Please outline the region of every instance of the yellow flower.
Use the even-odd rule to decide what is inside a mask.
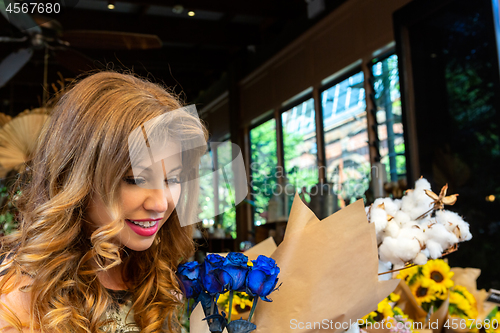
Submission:
[[[394,313],[388,299],[387,298],[378,304],[377,308],[377,312],[381,314],[383,318],[392,317],[394,316]]]
[[[463,311],[465,312],[471,310],[471,305],[464,296],[459,293],[455,292],[451,292],[450,295],[450,301],[449,299],[450,304],[455,304],[458,309]]]
[[[440,291],[440,298],[445,299],[449,288],[453,287],[454,283],[451,279],[454,274],[453,272],[450,272],[450,266],[442,260],[438,259],[428,261],[422,268],[422,272],[423,276],[435,282],[435,289]]]
[[[410,321],[412,320],[408,318],[408,315],[403,312],[402,309],[396,306],[393,309],[394,315],[398,315],[405,319],[406,319]]]
[[[400,299],[400,295],[393,293],[391,293],[388,297],[389,301],[392,302],[396,302]]]
[[[229,291],[223,294],[220,294],[219,298],[217,300],[217,305],[222,304],[228,301],[229,299]]]
[[[476,301],[474,297],[465,287],[460,285],[457,285],[453,287],[453,290],[461,294],[468,300],[470,304],[474,306],[476,305]]]
[[[489,328],[485,330],[486,332],[487,333],[500,333],[500,311],[497,311],[495,315],[490,318]]]
[[[396,277],[397,278],[402,280],[409,284],[409,282],[415,274],[418,274],[418,266],[413,266],[409,268],[402,269]]]
[[[434,288],[435,283],[431,280],[423,277],[418,277],[415,282],[410,288],[418,304],[420,305],[423,303],[429,303],[436,300],[436,291]]]
[[[375,312],[373,311],[368,314],[364,316],[360,319],[358,320],[358,324],[362,326],[366,325],[367,322],[372,322],[372,323],[376,322],[376,320],[375,318],[379,315]]]

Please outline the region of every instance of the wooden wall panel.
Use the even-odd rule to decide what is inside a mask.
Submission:
[[[310,29],[251,74],[240,81],[241,103],[244,125],[250,124],[252,120],[271,109],[308,88],[319,83],[324,79],[360,59],[370,58],[373,53],[393,41],[392,14],[411,0],[351,0],[345,3],[316,25]]]

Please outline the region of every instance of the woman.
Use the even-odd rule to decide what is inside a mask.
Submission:
[[[50,122],[41,135],[40,143],[27,174],[28,182],[23,186],[17,203],[20,213],[20,230],[2,240],[3,263],[0,267],[3,276],[0,282],[0,331],[75,332],[163,332],[178,331],[177,313],[181,307],[180,290],[175,275],[177,265],[191,256],[194,250],[190,221],[197,205],[196,183],[199,159],[206,147],[206,130],[195,115],[185,111],[174,96],[158,85],[127,75],[110,72],[101,72],[82,79],[55,104]],[[133,133],[144,133],[142,140],[133,137]]]

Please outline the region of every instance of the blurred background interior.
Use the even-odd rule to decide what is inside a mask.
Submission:
[[[47,116],[45,103],[67,84],[67,80],[93,69],[127,69],[172,87],[189,104],[196,104],[199,114],[209,128],[211,141],[216,143],[202,161],[202,170],[210,171],[230,163],[234,156],[230,142],[240,147],[246,167],[249,195],[234,208],[226,181],[232,182],[230,168],[227,179],[203,177],[199,219],[203,221],[197,234],[200,251],[221,252],[242,250],[271,236],[280,243],[295,190],[321,219],[360,198],[368,205],[380,196],[402,197],[420,176],[427,177],[436,193],[445,184],[449,185],[448,194],[460,193],[457,203],[449,209],[463,215],[470,224],[473,240],[463,244],[461,250],[447,256],[451,266],[482,268],[477,287],[500,289],[499,245],[500,235],[500,177],[499,40],[500,28],[498,0],[291,0],[212,1],[198,0],[76,0],[59,15],[27,15],[40,26],[27,32],[19,30],[19,25],[0,17],[0,144],[5,147],[16,138],[32,135]],[[0,157],[3,212],[0,216],[4,234],[15,228],[15,210],[9,202],[8,190],[21,162],[30,155],[28,151]]]

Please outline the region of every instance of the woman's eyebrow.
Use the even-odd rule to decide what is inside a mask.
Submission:
[[[172,173],[173,171],[180,170],[182,169],[182,165],[179,165],[175,167],[168,172],[168,173]]]
[[[147,171],[151,172],[151,165],[147,167],[140,165],[137,168],[141,170],[143,171],[141,172]],[[168,173],[170,173],[177,170],[182,169],[182,165],[177,165],[177,166],[170,170]],[[162,162],[163,166],[164,165],[163,163],[163,159]]]

